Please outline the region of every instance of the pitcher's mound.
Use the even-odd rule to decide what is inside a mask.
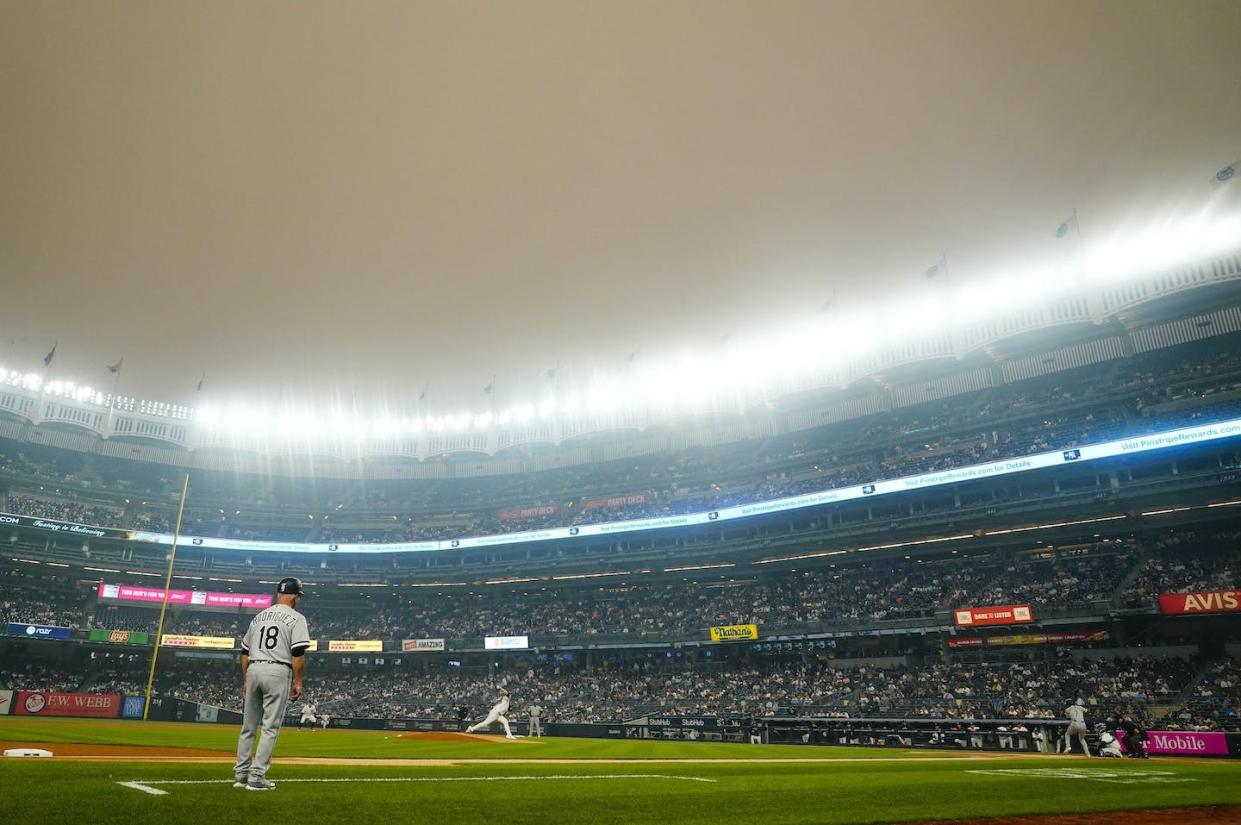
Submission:
[[[425,741],[463,742],[486,742],[496,744],[516,744],[527,740],[521,739],[510,740],[501,735],[491,735],[445,731],[430,731],[426,732],[412,732],[400,734],[397,738],[402,739]]]

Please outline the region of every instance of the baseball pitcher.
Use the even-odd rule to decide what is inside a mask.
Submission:
[[[466,732],[472,733],[479,729],[488,727],[496,721],[501,723],[508,739],[515,739],[511,731],[508,720],[504,715],[510,707],[510,693],[501,685],[498,689],[499,699],[484,720],[478,724],[467,727]]]
[[[303,595],[302,583],[297,578],[289,577],[278,582],[277,603],[255,615],[241,642],[242,693],[244,700],[243,725],[239,738],[234,787],[257,791],[274,789],[275,784],[266,779],[278,732],[283,722],[289,701],[298,699],[302,694],[306,652],[310,645],[308,626],[304,617],[294,609]],[[254,736],[262,724],[256,751]]]

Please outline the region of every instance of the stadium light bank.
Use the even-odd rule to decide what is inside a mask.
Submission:
[[[989,278],[943,284],[924,283],[915,298],[862,308],[845,316],[828,316],[792,323],[780,333],[732,343],[707,358],[690,353],[592,379],[587,386],[555,392],[536,403],[515,404],[500,410],[413,417],[397,414],[362,416],[351,411],[285,407],[242,402],[194,407],[107,394],[89,386],[0,367],[0,384],[106,408],[184,420],[238,438],[265,438],[288,441],[359,440],[427,434],[456,434],[584,416],[605,420],[643,411],[652,418],[758,407],[799,381],[814,386],[814,377],[862,358],[881,347],[939,335],[1024,308],[1064,300],[1241,247],[1241,214],[1215,218],[1205,213],[1191,218],[1169,221],[1134,234],[1119,235],[1078,250],[1060,265],[1011,271]]]

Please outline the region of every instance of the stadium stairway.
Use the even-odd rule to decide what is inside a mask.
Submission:
[[[1205,657],[1200,660],[1200,664],[1192,677],[1169,702],[1149,705],[1148,711],[1152,721],[1158,721],[1171,712],[1187,705],[1192,697],[1195,689],[1211,669],[1226,657]]]
[[[1133,563],[1112,593],[1110,603],[1113,608],[1124,607],[1125,597],[1134,581],[1138,578],[1148,561],[1152,558],[1154,551],[1143,542],[1139,542]]]

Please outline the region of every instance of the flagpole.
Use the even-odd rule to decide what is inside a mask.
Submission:
[[[147,721],[151,697],[153,681],[158,655],[162,640],[165,618],[170,592],[170,586],[178,541],[181,529],[182,519],[188,489],[189,473],[187,470],[184,479],[168,564],[162,600],[154,642],[151,661],[146,689],[142,720]]]

